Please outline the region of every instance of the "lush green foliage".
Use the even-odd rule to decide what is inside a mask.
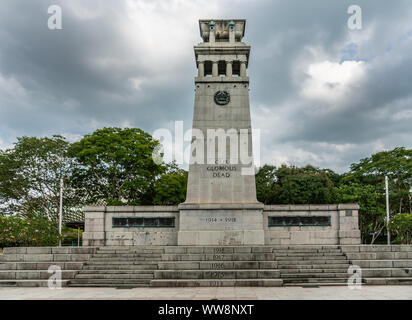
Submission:
[[[187,186],[188,172],[173,166],[167,173],[163,175],[156,181],[154,189],[155,193],[154,200],[154,205],[176,205],[185,201],[186,195]]]
[[[58,227],[56,223],[49,220],[47,218],[41,217],[22,218],[13,216],[7,217],[0,216],[0,247],[29,246],[53,246],[57,245],[59,240]]]
[[[396,236],[396,240],[395,241],[402,244],[411,244],[412,242],[412,214],[408,213],[399,213],[392,217],[392,218],[389,225],[391,233]]]
[[[17,214],[21,216],[41,215],[57,222],[58,212],[60,187],[59,183],[61,177],[65,182],[65,194],[64,209],[67,215],[79,213],[80,209],[81,200],[78,195],[72,187],[70,181],[72,172],[77,165],[76,160],[71,158],[68,154],[68,149],[70,145],[63,137],[56,135],[50,138],[23,137],[19,138],[13,149],[9,149],[4,151],[0,151],[0,213],[7,214]]]
[[[282,166],[276,169],[274,166],[264,165],[258,172],[256,176],[257,194],[258,200],[266,204],[318,204],[335,203],[337,196],[335,186],[332,178],[336,178],[336,174],[329,170],[324,170],[308,166],[302,168]]]
[[[113,205],[176,205],[185,201],[188,173],[173,164],[156,164],[151,156],[160,144],[148,134],[140,129],[103,128],[85,136],[78,142],[71,144],[59,135],[48,138],[20,137],[12,149],[0,151],[0,246],[21,245],[53,245],[57,243],[57,222],[60,190],[59,179],[64,178],[64,221],[82,220],[81,207],[86,204]],[[397,243],[411,243],[412,192],[412,149],[396,148],[389,151],[380,152],[351,165],[350,172],[340,175],[328,169],[320,169],[309,165],[304,167],[263,165],[256,175],[257,199],[266,204],[305,204],[356,203],[360,204],[359,219],[363,242],[374,242],[386,230],[386,219],[384,180],[385,175],[389,176],[390,199],[390,229]],[[77,231],[64,228],[64,240],[68,244],[77,240]]]
[[[360,204],[359,221],[363,241],[373,243],[376,239],[386,228],[385,176],[388,176],[389,180],[390,217],[402,212],[412,213],[412,149],[398,148],[389,151],[385,151],[374,154],[370,157],[363,159],[358,163],[352,164],[349,172],[343,175],[339,190],[342,202],[354,202]],[[398,223],[396,219],[394,223]]]
[[[352,182],[348,182],[341,184],[338,188],[339,198],[338,202],[343,203],[355,203],[360,206],[359,215],[359,227],[363,241],[373,243],[382,232],[386,226],[385,222],[386,210],[384,189],[370,185]]]
[[[412,149],[396,148],[390,151],[379,152],[352,165],[348,173],[339,175],[328,169],[320,169],[309,166],[301,168],[283,166],[279,168],[268,165],[263,166],[256,175],[256,184],[258,200],[266,204],[296,204],[353,203],[360,204],[359,217],[359,222],[363,243],[373,243],[386,229],[386,216],[385,187],[384,183],[385,175],[389,176],[390,202],[390,215],[396,217],[390,225],[394,230],[393,234],[399,238],[395,240],[402,242],[410,241],[407,219],[402,216],[396,215],[400,212],[412,213]]]
[[[79,229],[68,228],[64,227],[62,231],[62,245],[67,246],[72,246],[74,242],[75,243],[78,245],[78,231],[80,233],[80,242],[81,244],[83,231],[81,229],[80,232],[77,230]]]
[[[155,181],[165,170],[165,165],[153,162],[152,153],[159,144],[148,133],[136,128],[104,128],[84,137],[81,141],[74,143],[70,149],[70,154],[78,160],[81,165],[73,170],[73,182],[78,192],[82,194],[87,203],[100,203],[110,205],[130,204],[135,205],[152,203],[152,196],[147,197],[147,194],[152,192]]]

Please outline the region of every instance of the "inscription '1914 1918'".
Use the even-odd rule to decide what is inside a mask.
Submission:
[[[236,222],[236,218],[234,217],[206,217],[205,220],[205,222],[210,223],[220,223],[225,222],[234,223]]]
[[[216,165],[218,166],[209,166],[205,169],[208,171],[212,172],[213,177],[220,178],[229,178],[231,174],[229,172],[236,171],[236,167],[234,166]]]

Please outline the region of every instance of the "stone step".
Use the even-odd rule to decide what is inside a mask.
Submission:
[[[276,278],[280,278],[280,272],[277,270],[272,270],[269,269],[265,270],[220,270],[216,271],[204,270],[186,270],[182,271],[170,270],[158,270],[154,271],[154,278],[157,279],[223,279],[259,279],[263,278],[265,279]]]
[[[85,267],[87,265],[138,265],[153,264],[157,264],[158,261],[153,259],[150,259],[146,260],[125,260],[121,261],[111,260],[92,260],[88,262],[85,263]]]
[[[281,272],[281,277],[282,279],[301,278],[346,278],[350,276],[348,273],[342,272],[330,273],[326,272],[328,273],[309,273],[283,274]]]
[[[111,249],[99,248],[97,252],[97,254],[126,254],[131,253],[150,254],[160,254],[164,253],[164,248],[145,248],[147,249],[141,248],[119,249]]]
[[[0,257],[0,262],[57,262],[72,261],[76,261],[80,262],[83,261],[87,261],[93,254],[2,254]]]
[[[341,249],[341,246],[339,245],[273,245],[272,247],[277,250],[319,250],[326,249],[324,250],[335,249]]]
[[[113,261],[156,261],[161,261],[161,257],[154,257],[150,258],[142,257],[132,257],[128,258],[120,257],[113,257],[109,258],[105,257],[94,257],[90,259],[89,262],[104,261],[110,262]]]
[[[154,277],[153,273],[123,273],[119,274],[107,273],[91,273],[87,274],[83,273],[82,274],[78,274],[73,278],[76,279],[153,279]]]
[[[348,280],[347,278],[337,278],[333,277],[335,278],[282,278],[284,284],[297,283],[309,283],[313,284],[330,283],[340,283],[340,284],[344,283],[346,284]]]
[[[385,277],[392,277],[396,278],[401,277],[412,277],[412,268],[363,268],[361,269],[362,275],[362,277],[374,278]]]
[[[330,282],[311,283],[299,283],[301,282],[295,283],[284,283],[283,286],[286,287],[295,287],[312,288],[317,287],[315,288],[322,286],[322,287],[329,286],[338,286],[342,287],[343,286],[347,286],[347,283],[339,282],[338,283],[334,282],[333,283],[334,279],[330,279]]]
[[[97,251],[97,247],[8,247],[3,249],[3,255],[16,254],[91,254]]]
[[[47,270],[2,270],[0,273],[0,280],[29,280],[44,279],[48,279],[54,274],[47,271]],[[71,279],[77,274],[78,270],[62,270],[61,277],[62,275],[62,279]]]
[[[70,280],[70,284],[88,284],[92,286],[92,285],[97,284],[111,284],[116,285],[121,284],[132,285],[145,284],[149,284],[151,280],[149,279],[130,279],[126,278],[112,279],[89,279],[91,278],[83,279],[79,279],[75,278],[75,279]]]
[[[284,270],[291,269],[330,269],[349,268],[350,264],[347,262],[343,262],[345,263],[335,263],[337,264],[330,263],[326,263],[318,264],[320,263],[314,264],[286,264],[278,263],[278,269],[281,270],[286,269]]]
[[[304,273],[347,273],[347,268],[329,269],[324,269],[318,268],[320,269],[305,268],[307,269],[279,269],[281,275],[287,274]]]
[[[363,281],[368,285],[412,285],[412,277],[402,277],[396,278],[393,277],[389,278],[363,278]]]
[[[332,253],[330,254],[337,253],[342,253],[341,249],[305,249],[307,250],[301,249],[289,250],[277,249],[273,249],[272,253],[320,253],[325,254]]]
[[[277,261],[182,261],[169,261],[167,262],[158,262],[158,269],[161,270],[165,269],[176,270],[199,269],[221,270],[222,269],[273,269],[277,268]]]
[[[161,258],[161,255],[157,254],[133,254],[129,253],[127,254],[95,254],[92,258],[92,259],[97,258],[103,258],[101,259],[108,258],[119,258],[123,259],[132,258]]]
[[[68,285],[66,286],[73,287],[84,287],[89,288],[93,287],[112,288],[117,288],[130,289],[140,287],[149,287],[150,283],[127,284],[119,283],[114,283],[110,284],[106,283],[92,283],[94,284],[86,283],[68,283]]]
[[[277,261],[297,261],[308,260],[312,261],[317,260],[345,260],[346,262],[347,258],[343,255],[327,256],[318,256],[307,255],[303,256],[278,256],[274,259]]]
[[[350,265],[350,262],[346,260],[340,259],[326,259],[322,260],[320,259],[317,259],[313,260],[277,260],[278,266],[297,265],[318,265],[331,264],[335,265],[339,264],[344,265]]]
[[[166,247],[163,249],[165,254],[184,254],[188,253],[193,254],[203,254],[201,253],[210,254],[247,253],[277,253],[275,252],[284,253],[311,253],[341,253],[341,249],[324,249],[320,248],[312,249],[307,249],[303,248],[297,249],[278,249],[272,246],[266,247],[268,246],[250,247],[246,246],[234,247],[220,246],[222,247]]]
[[[412,268],[412,259],[410,260],[351,260],[351,261],[353,265],[357,265],[362,268]]]
[[[51,266],[58,266],[65,270],[78,270],[82,268],[84,262],[29,262],[5,262],[0,264],[0,270],[47,270]]]
[[[0,287],[48,287],[48,280],[0,280]],[[58,281],[57,279],[56,283],[60,284],[62,287],[66,287],[70,280],[62,280]]]
[[[133,264],[128,264],[112,265],[103,264],[99,265],[85,265],[82,270],[130,270],[128,269],[135,270],[152,270],[157,269],[157,264],[139,264],[141,265]]]
[[[288,253],[284,252],[280,253],[278,252],[274,252],[276,258],[277,257],[345,257],[345,255],[344,254],[340,252],[332,253],[325,253],[321,252],[307,253],[302,252],[292,253]]]
[[[342,251],[345,252],[411,252],[412,250],[412,246],[410,245],[343,245],[345,246],[341,246]]]
[[[275,257],[274,253],[235,253],[233,254],[162,254],[162,261],[274,261]]]
[[[231,287],[235,286],[266,287],[275,287],[282,286],[282,279],[237,279],[215,280],[203,279],[189,280],[167,279],[155,280],[151,280],[150,285],[154,287]]]
[[[411,260],[412,258],[412,251],[408,252],[406,251],[404,252],[354,252],[356,253],[347,252],[346,255],[348,259],[355,260],[403,260],[401,259]]]
[[[134,270],[130,269],[126,270],[122,270],[116,269],[118,270],[82,270],[78,271],[78,274],[153,274],[153,270]]]

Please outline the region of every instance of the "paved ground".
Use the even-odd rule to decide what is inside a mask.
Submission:
[[[238,299],[252,300],[257,299],[281,300],[285,299],[298,300],[312,299],[321,300],[369,300],[380,299],[391,300],[395,299],[404,300],[412,300],[412,286],[364,286],[360,289],[356,290],[352,290],[345,286],[340,287],[327,287],[313,288],[291,287],[275,287],[271,288],[251,287],[229,287],[207,288],[142,288],[126,289],[104,288],[63,288],[59,290],[54,290],[47,288],[0,288],[0,300],[6,300],[10,299],[17,300],[49,299],[53,300],[70,299],[80,300],[95,299],[123,299],[142,300],[157,299],[179,300]]]

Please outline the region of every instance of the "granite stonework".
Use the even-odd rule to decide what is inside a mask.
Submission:
[[[88,246],[133,245],[177,245],[177,227],[179,224],[179,212],[177,206],[115,206],[101,207],[89,206],[84,209],[85,217],[85,231],[83,234],[83,245]],[[151,228],[131,228],[113,227],[113,219],[116,217],[170,217],[175,218],[175,227],[165,228],[159,228],[155,227]]]
[[[48,286],[50,276],[49,267],[61,267],[61,280],[54,278],[61,286],[80,287],[113,287],[120,288],[149,287],[252,286],[301,286],[342,285],[347,284],[355,268],[363,284],[381,285],[385,284],[412,285],[412,245],[304,245],[224,246],[158,246],[154,245],[126,246],[78,247],[5,248],[0,256],[0,287],[25,287]]]
[[[359,206],[355,204],[340,204],[336,205],[271,205],[265,206],[263,214],[264,216],[265,244],[281,245],[294,244],[360,244],[360,232],[358,226],[358,214]],[[279,227],[268,227],[268,216],[331,216],[331,226],[301,226]],[[347,215],[350,210],[350,216]]]
[[[88,207],[84,208],[85,218],[85,231],[83,235],[83,245],[88,246],[156,245],[215,245],[242,245],[247,242],[253,245],[291,245],[310,244],[314,245],[355,244],[360,244],[360,232],[357,226],[359,205],[348,204],[330,205],[245,205],[241,207],[235,207],[229,204],[216,205],[150,206],[121,207]],[[112,217],[175,217],[175,226],[171,228],[113,228]],[[323,227],[317,226],[269,227],[268,217],[275,216],[330,216],[332,225]],[[352,215],[346,216],[350,209]]]
[[[250,46],[242,42],[245,32],[246,20],[236,19],[232,20],[199,20],[200,37],[204,40],[194,47],[196,65],[198,73],[194,80],[195,91],[192,136],[186,200],[178,206],[98,207],[85,207],[85,221],[84,244],[93,246],[154,245],[206,246],[210,245],[227,246],[275,245],[294,244],[360,244],[360,235],[358,224],[358,205],[347,205],[267,206],[257,201],[252,149],[252,130],[249,97],[249,78],[246,73],[249,64]],[[120,227],[113,222],[116,217],[136,221],[138,217],[148,220],[158,218],[174,218],[173,227],[159,226],[155,227],[151,224],[125,224]],[[305,218],[305,217],[327,216],[327,223],[319,221],[326,218]],[[268,224],[275,219],[282,222],[275,224]]]

